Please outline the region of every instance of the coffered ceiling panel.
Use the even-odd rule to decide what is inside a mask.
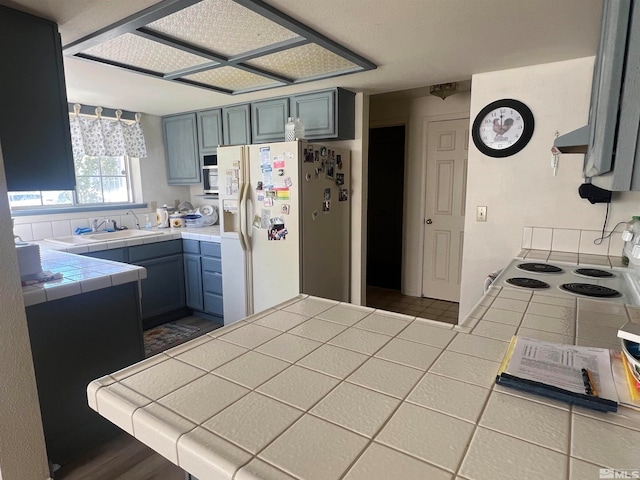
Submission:
[[[373,69],[377,66],[341,45],[277,10],[260,0],[164,0],[159,3],[65,46],[63,50],[66,55],[101,63],[166,80],[230,94],[245,93]]]
[[[261,68],[296,80],[317,76],[329,76],[351,70],[360,70],[358,65],[333,52],[326,49],[316,44],[308,44],[246,61],[248,65]]]
[[[83,53],[92,57],[165,74],[210,62],[209,60],[160,43],[149,40],[136,35],[127,33],[111,40],[100,44],[86,50]]]
[[[150,30],[159,32],[228,57],[296,38],[298,35],[276,23],[236,3],[232,0],[205,0],[190,7],[151,23],[147,25]]]
[[[214,87],[232,91],[241,91],[267,87],[273,87],[279,84],[268,78],[228,66],[189,75],[182,78]]]

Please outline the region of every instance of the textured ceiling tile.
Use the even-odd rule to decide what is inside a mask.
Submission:
[[[114,61],[128,65],[162,73],[167,73],[211,62],[209,60],[132,34],[127,33],[86,50],[81,53],[104,59]]]
[[[232,56],[294,38],[299,36],[285,28],[230,0],[205,0],[196,4],[149,24],[150,29],[212,51],[224,56]]]
[[[323,74],[332,73],[350,69],[357,67],[357,65],[334,53],[316,44],[308,44],[302,46],[254,59],[246,62],[249,65],[263,69],[296,80]]]
[[[184,78],[208,85],[235,91],[272,85],[276,85],[278,83],[268,78],[248,72],[232,67],[222,67],[186,76]]]

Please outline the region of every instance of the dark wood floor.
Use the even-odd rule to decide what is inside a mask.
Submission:
[[[367,306],[437,321],[453,324],[457,324],[459,303],[423,297],[415,297],[403,295],[400,291],[371,286],[367,286]]]
[[[67,464],[55,473],[54,480],[186,480],[184,471],[157,453],[126,433],[122,434],[74,462]]]

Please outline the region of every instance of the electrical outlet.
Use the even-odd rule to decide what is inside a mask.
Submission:
[[[477,216],[476,221],[479,222],[486,222],[487,220],[487,207],[485,206],[478,206],[477,209]]]

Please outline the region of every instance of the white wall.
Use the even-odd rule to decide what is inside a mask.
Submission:
[[[524,226],[532,226],[595,230],[601,230],[604,222],[606,206],[602,204],[593,205],[579,197],[577,190],[583,179],[581,175],[583,155],[569,154],[561,156],[557,176],[553,177],[550,165],[550,150],[557,130],[562,134],[587,124],[594,57],[474,75],[472,80],[471,121],[486,104],[501,98],[515,98],[527,104],[535,117],[535,131],[529,144],[519,154],[503,159],[491,158],[481,154],[470,141],[468,167],[467,196],[460,313],[462,319],[481,296],[483,281],[488,273],[505,266],[519,251]],[[607,227],[611,228],[618,222],[629,218],[640,211],[640,191],[614,195]],[[478,205],[488,206],[487,223],[476,223],[473,213]],[[611,254],[619,255],[617,250]]]
[[[48,467],[34,373],[24,305],[11,225],[6,182],[2,157],[0,152],[0,263],[2,267],[0,277],[0,303],[2,307],[0,318],[0,384],[2,388],[0,398],[0,478],[5,480],[40,479],[48,478]]]
[[[425,211],[424,206],[426,178],[426,140],[424,136],[426,124],[430,121],[469,117],[470,92],[462,92],[442,100],[438,97],[429,95],[412,98],[405,98],[394,95],[386,95],[372,96],[370,103],[370,127],[406,125],[404,220],[403,245],[402,292],[407,295],[422,296],[422,267]],[[385,195],[383,191],[370,194]]]

